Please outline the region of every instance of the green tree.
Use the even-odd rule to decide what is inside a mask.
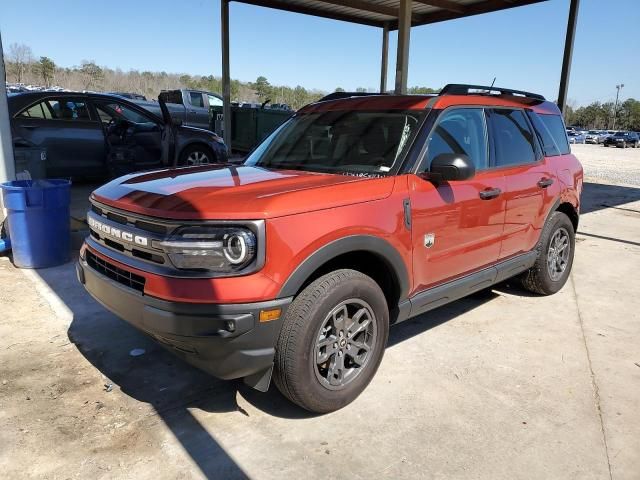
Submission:
[[[254,88],[258,97],[262,100],[266,100],[270,96],[272,88],[267,79],[263,76],[259,76],[254,84]]]
[[[363,93],[367,92],[367,89],[363,87],[357,87],[355,91],[358,92]]]
[[[84,60],[81,65],[80,70],[84,78],[84,89],[88,90],[92,87],[99,87],[101,82],[104,78],[104,73],[101,67],[97,65],[94,61],[88,61]]]
[[[415,86],[413,87],[408,88],[407,92],[410,94],[430,94],[437,93],[440,91],[429,87],[425,87]]]
[[[55,75],[56,66],[53,60],[45,56],[41,56],[38,62],[35,64],[34,69],[35,71],[42,80],[45,86],[50,86],[53,82]]]
[[[338,87],[333,91],[336,92],[345,92],[344,88],[340,87]]]

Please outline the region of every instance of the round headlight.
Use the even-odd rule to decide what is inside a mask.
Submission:
[[[234,265],[243,263],[251,255],[253,255],[255,246],[253,242],[253,238],[250,235],[243,231],[237,231],[225,235],[223,239],[224,245],[223,252],[227,260]]]

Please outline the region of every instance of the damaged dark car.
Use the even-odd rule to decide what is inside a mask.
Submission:
[[[108,177],[115,177],[126,173],[160,167],[222,163],[227,162],[227,150],[221,137],[208,130],[186,126],[179,121],[171,118],[161,96],[159,100],[162,107],[163,117],[158,116],[120,97],[104,94],[65,92],[29,92],[8,95],[13,140],[16,147],[38,147],[46,150],[47,161],[46,172],[49,177],[102,179]]]

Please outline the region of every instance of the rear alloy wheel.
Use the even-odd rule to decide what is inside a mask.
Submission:
[[[298,294],[286,312],[280,336],[276,347],[274,380],[281,393],[294,403],[312,412],[325,413],[337,410],[352,402],[367,386],[375,374],[381,361],[388,337],[389,319],[387,304],[384,294],[377,283],[369,277],[355,270],[341,269],[327,274],[317,279]]]
[[[574,256],[575,240],[575,234],[573,224],[566,214],[556,211],[551,215],[546,224],[537,247],[538,256],[533,267],[521,275],[521,280],[524,288],[532,292],[544,295],[549,295],[557,292],[564,286],[570,273]]]
[[[194,145],[185,148],[181,154],[180,157],[179,165],[184,166],[200,166],[215,163],[215,157],[209,148],[204,146]]]
[[[549,244],[549,247],[547,253],[547,266],[550,278],[554,281],[558,281],[563,275],[567,267],[569,261],[571,249],[569,234],[566,229],[561,227],[556,230]]]

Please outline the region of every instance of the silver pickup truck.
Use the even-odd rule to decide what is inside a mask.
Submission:
[[[222,107],[223,103],[222,97],[217,94],[205,91],[182,89],[184,90],[173,90],[163,91],[162,93],[172,118],[181,120],[183,125],[207,129],[211,129],[212,124],[210,107]],[[131,100],[136,104],[157,115],[162,116],[159,103],[154,101]]]

